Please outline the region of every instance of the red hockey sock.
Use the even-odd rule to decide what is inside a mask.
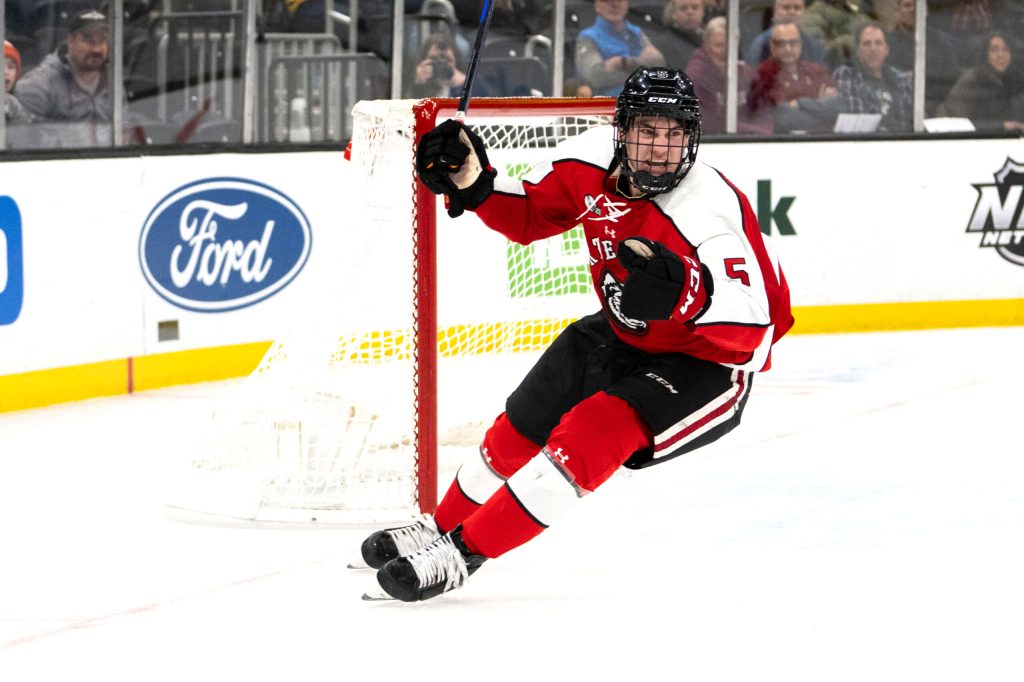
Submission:
[[[434,517],[435,521],[442,532],[447,532],[453,529],[480,508],[479,504],[468,498],[461,489],[457,477],[452,482],[444,497],[435,512]]]
[[[469,457],[460,469],[435,513],[435,520],[442,530],[449,531],[471,515],[499,489],[507,478],[516,472],[540,450],[541,446],[532,442],[517,431],[503,412],[485,434],[479,455]]]
[[[626,401],[601,392],[582,401],[566,414],[552,433],[543,450],[524,465],[478,509],[463,520],[463,540],[471,551],[494,559],[537,536],[576,503],[578,499],[603,484],[632,452],[651,444],[650,431],[637,412]]]
[[[470,552],[491,558],[495,558],[525,543],[540,534],[545,528],[524,510],[506,485],[500,488],[481,508],[464,520],[462,538]]]

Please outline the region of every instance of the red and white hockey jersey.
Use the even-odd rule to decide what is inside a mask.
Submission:
[[[793,326],[788,287],[777,259],[769,252],[748,198],[718,171],[698,160],[675,190],[647,199],[629,199],[615,192],[612,128],[600,126],[564,142],[557,150],[557,160],[539,165],[520,181],[498,175],[494,192],[475,212],[491,228],[522,245],[563,232],[582,224],[589,247],[591,280],[616,333],[622,341],[651,353],[679,352],[743,370],[758,371],[769,369],[771,345]],[[615,255],[620,240],[638,236],[661,243],[681,257],[695,258],[709,269],[714,283],[710,306],[698,317],[684,323],[673,320],[632,320],[618,312],[618,297],[628,274]]]

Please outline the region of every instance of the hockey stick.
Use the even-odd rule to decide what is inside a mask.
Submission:
[[[468,109],[477,68],[481,58],[482,48],[492,17],[494,5],[494,0],[484,0],[480,21],[469,62],[464,83],[455,118],[460,123],[464,121]]]

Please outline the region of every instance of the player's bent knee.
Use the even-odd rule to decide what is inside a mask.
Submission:
[[[544,443],[535,443],[521,434],[513,425],[504,411],[485,434],[481,451],[488,465],[498,475],[504,478],[511,476],[537,454]]]
[[[564,465],[572,473],[577,484],[587,490],[594,490],[603,483],[635,452],[651,446],[652,436],[650,429],[637,411],[623,399],[600,392],[580,402],[564,416],[549,438],[546,446],[554,455],[565,458]]]

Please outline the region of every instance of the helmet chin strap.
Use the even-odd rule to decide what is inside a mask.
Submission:
[[[617,175],[615,188],[616,193],[628,199],[638,199],[650,196],[646,191],[642,190],[635,185],[627,174],[621,172]]]

